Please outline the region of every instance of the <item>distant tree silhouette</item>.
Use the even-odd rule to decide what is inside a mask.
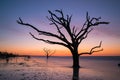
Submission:
[[[56,27],[57,33],[58,34],[56,34],[52,32],[44,31],[40,30],[34,26],[28,23],[23,22],[23,21],[20,17],[18,21],[17,19],[17,23],[23,25],[28,26],[32,28],[37,31],[39,35],[42,35],[51,37],[59,39],[62,42],[57,41],[47,40],[41,38],[35,37],[30,31],[30,34],[34,39],[45,42],[49,44],[56,44],[61,45],[68,48],[71,52],[73,59],[73,67],[80,67],[79,64],[79,56],[84,54],[88,54],[91,55],[92,53],[101,51],[104,49],[102,49],[95,51],[96,48],[100,48],[102,43],[102,41],[101,41],[99,46],[96,46],[91,49],[90,52],[79,53],[78,51],[78,47],[81,42],[85,39],[87,38],[88,34],[92,31],[94,26],[97,26],[101,24],[109,24],[109,22],[100,21],[101,17],[96,18],[94,17],[90,18],[90,16],[89,16],[87,11],[86,16],[86,20],[84,24],[83,25],[79,31],[75,26],[73,28],[70,23],[71,23],[71,21],[72,15],[68,16],[70,15],[67,15],[65,16],[62,11],[63,10],[55,10],[56,14],[55,13],[48,10],[48,11],[50,15],[51,16],[46,18],[51,22],[50,25],[54,25]],[[69,37],[66,37],[65,33],[63,33],[63,31],[67,31],[65,32],[68,33]],[[57,14],[58,12],[58,16]]]
[[[55,53],[56,52],[49,49],[45,48],[43,49],[45,53],[45,55],[47,59]]]
[[[14,57],[18,57],[19,55],[7,52],[4,52],[0,51],[0,58],[4,58],[2,59]]]
[[[7,64],[8,63],[9,63],[10,58],[14,58],[20,56],[18,55],[13,53],[5,52],[1,52],[0,50],[0,59],[5,59]]]

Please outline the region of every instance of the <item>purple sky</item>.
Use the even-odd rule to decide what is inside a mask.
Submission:
[[[47,30],[55,32],[53,31],[56,30],[50,27],[52,26],[49,26],[49,22],[46,18],[46,16],[50,16],[49,15],[47,11],[49,10],[53,11],[57,9],[62,9],[65,14],[73,15],[72,20],[72,25],[74,25],[80,28],[80,26],[84,23],[85,19],[86,12],[88,11],[90,16],[93,17],[99,17],[101,16],[103,21],[107,21],[111,23],[108,25],[101,25],[97,27],[95,27],[94,31],[89,35],[88,39],[84,41],[82,45],[84,46],[85,42],[87,45],[87,43],[91,45],[90,47],[95,45],[99,43],[99,41],[103,40],[103,47],[106,48],[106,52],[111,49],[112,49],[111,55],[114,52],[120,55],[120,49],[119,51],[120,45],[120,1],[118,0],[0,0],[0,51],[11,51],[16,50],[16,52],[23,51],[23,52],[28,50],[28,53],[31,49],[35,49],[36,52],[40,50],[48,44],[41,42],[35,40],[28,34],[30,31],[34,33],[34,30],[30,29],[29,27],[25,27],[16,23],[16,20],[20,17],[24,20],[22,21],[28,22],[34,25],[43,30]]]

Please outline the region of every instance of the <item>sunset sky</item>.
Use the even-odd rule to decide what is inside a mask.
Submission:
[[[31,24],[35,26],[41,30],[45,30],[47,31],[54,32],[55,31],[54,27],[50,26],[49,23],[51,23],[47,20],[46,16],[49,16],[48,10],[54,11],[54,10],[58,9],[62,9],[65,15],[66,14],[73,15],[72,20],[71,26],[76,26],[79,30],[85,21],[86,13],[88,11],[90,16],[93,17],[99,17],[103,18],[100,20],[110,22],[110,24],[108,25],[102,25],[95,27],[93,31],[88,35],[87,39],[86,39],[80,44],[79,48],[79,52],[84,52],[88,51],[94,46],[98,45],[100,41],[103,41],[102,48],[104,48],[104,51],[92,54],[98,56],[120,56],[120,1],[118,0],[0,0],[0,51],[6,51],[20,54],[39,55],[44,55],[44,53],[43,48],[47,48],[52,50],[56,50],[55,54],[53,55],[58,56],[71,56],[70,51],[66,48],[62,46],[49,44],[33,39],[29,34],[29,32],[33,32],[32,33],[37,35],[35,31],[32,29],[28,27],[21,25],[17,24],[16,21],[20,17],[21,17],[23,21]],[[49,37],[39,36],[40,37],[46,39]],[[52,41],[52,38],[48,38],[51,39]]]

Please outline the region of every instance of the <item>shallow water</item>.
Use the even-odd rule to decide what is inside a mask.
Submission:
[[[120,78],[120,67],[117,66],[118,63],[120,63],[120,58],[118,57],[115,58],[111,57],[80,57],[80,65],[83,67],[76,71],[75,69],[71,68],[72,64],[72,58],[70,57],[50,57],[47,61],[45,57],[33,57],[29,59],[23,58],[18,58],[9,60],[9,64],[8,62],[7,64],[5,60],[1,60],[0,63],[0,80],[72,80],[73,76],[77,74],[79,78],[79,80],[119,80]]]

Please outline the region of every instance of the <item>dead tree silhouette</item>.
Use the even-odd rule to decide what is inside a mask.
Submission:
[[[47,59],[55,53],[55,50],[53,51],[49,49],[45,48],[43,49],[45,53],[45,55]]]
[[[90,51],[91,52],[79,53],[78,51],[78,47],[81,42],[85,39],[86,39],[88,35],[93,29],[93,27],[97,26],[101,24],[109,24],[109,22],[101,21],[100,22],[101,17],[96,18],[94,17],[91,18],[88,14],[88,11],[86,14],[86,20],[84,24],[83,25],[79,31],[75,26],[73,28],[71,25],[71,21],[72,15],[68,16],[70,15],[67,15],[65,16],[62,10],[55,10],[56,14],[53,12],[52,12],[48,10],[48,11],[50,15],[51,16],[46,18],[51,22],[50,25],[54,25],[56,28],[58,34],[52,33],[54,32],[49,32],[40,30],[34,26],[28,23],[23,22],[23,21],[20,17],[18,21],[17,19],[17,23],[23,25],[28,26],[37,31],[39,35],[42,35],[51,37],[59,39],[62,42],[56,41],[48,40],[40,38],[39,38],[35,36],[30,32],[30,34],[33,38],[37,40],[42,41],[49,44],[56,44],[61,45],[69,49],[71,52],[73,60],[73,67],[80,67],[79,64],[79,56],[85,54],[89,54],[91,55],[92,53],[101,51],[104,49],[96,50],[98,51],[93,51],[94,49],[99,48],[101,47],[101,43],[102,43],[101,41],[99,46],[97,46],[93,47]],[[69,36],[69,38],[67,37],[66,36],[64,32],[63,34],[63,31],[67,31],[66,32]],[[58,12],[59,15],[57,15]]]

